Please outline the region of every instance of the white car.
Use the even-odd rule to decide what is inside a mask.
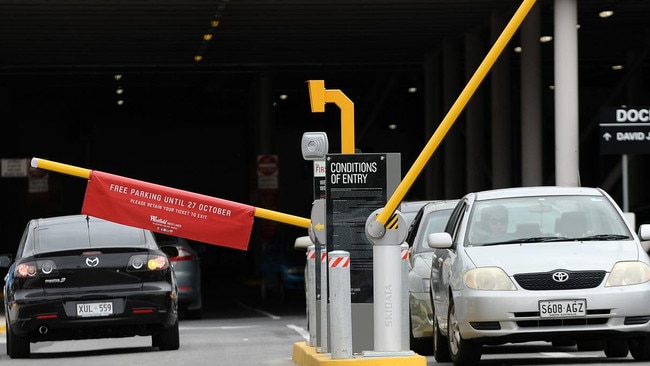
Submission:
[[[578,350],[601,348],[607,357],[625,357],[630,353],[635,360],[650,360],[650,259],[639,242],[650,238],[650,225],[640,225],[638,237],[615,201],[602,189],[595,188],[546,186],[501,189],[466,194],[454,210],[444,232],[429,234],[428,245],[435,249],[432,261],[430,293],[434,309],[434,358],[439,362],[451,361],[458,366],[479,363],[483,347],[491,345],[535,341],[546,341],[559,344],[577,344]],[[505,228],[504,232],[489,232],[497,226]]]
[[[453,209],[459,200],[441,200],[439,201],[429,201],[420,208],[411,220],[411,224],[405,241],[409,247],[409,252],[407,264],[408,270],[409,331],[410,349],[422,354],[431,354],[433,350],[432,344],[433,328],[429,283],[433,250],[427,245],[427,237],[430,233],[443,231]]]

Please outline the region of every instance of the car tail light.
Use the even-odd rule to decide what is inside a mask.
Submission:
[[[156,256],[154,257],[149,259],[147,263],[147,267],[151,270],[158,270],[166,268],[168,263],[166,257],[162,256]]]
[[[128,266],[128,271],[138,271],[157,270],[161,270],[167,268],[169,264],[166,256],[162,256],[158,255],[154,256],[140,255],[134,255],[129,259]]]
[[[172,257],[169,259],[173,262],[191,260],[195,259],[191,252],[182,247],[178,247],[178,256]]]
[[[37,273],[37,269],[36,265],[32,262],[25,262],[27,263],[22,263],[17,266],[15,272],[17,277],[22,278],[34,277]]]

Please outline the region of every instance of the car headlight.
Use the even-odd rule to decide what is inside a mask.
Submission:
[[[517,289],[506,273],[501,268],[495,267],[487,267],[483,268],[478,268],[472,269],[466,272],[463,277],[464,283],[467,287],[477,290],[508,291],[516,291]]]
[[[636,261],[634,262],[619,262],[615,264],[604,286],[607,287],[633,285],[648,282],[650,279],[650,269],[646,263]]]

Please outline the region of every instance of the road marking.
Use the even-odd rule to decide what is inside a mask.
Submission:
[[[306,341],[309,341],[310,336],[308,331],[307,331],[302,327],[297,326],[292,324],[287,324],[287,327],[294,330],[300,334]]]

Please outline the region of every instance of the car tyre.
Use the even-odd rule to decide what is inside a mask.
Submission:
[[[475,365],[479,363],[481,357],[482,345],[472,341],[464,340],[461,335],[457,319],[455,313],[455,306],[453,302],[450,302],[448,313],[448,341],[450,357],[455,366]]]
[[[434,357],[437,362],[450,362],[451,360],[449,349],[448,341],[446,337],[441,333],[439,325],[434,312],[433,317],[433,353]]]
[[[415,352],[422,355],[431,355],[433,350],[432,347],[432,341],[428,338],[415,338],[412,331],[413,329],[411,315],[409,311],[409,334],[410,348]]]
[[[167,350],[175,350],[179,349],[180,345],[179,336],[179,324],[177,319],[173,326],[167,328],[163,328],[160,332],[152,337],[152,346],[157,347],[162,351]]]
[[[639,361],[650,361],[650,335],[640,337],[636,337],[628,339],[628,344],[629,350],[634,360]]]
[[[628,344],[626,339],[621,339],[611,338],[613,339],[608,339],[604,341],[604,353],[608,358],[612,358],[627,357],[629,350]]]
[[[9,326],[7,319],[6,321],[6,348],[8,356],[13,359],[24,358],[30,358],[30,343],[29,338],[16,335]]]
[[[189,320],[198,320],[202,319],[202,308],[194,309],[185,308],[183,311],[183,318]]]

